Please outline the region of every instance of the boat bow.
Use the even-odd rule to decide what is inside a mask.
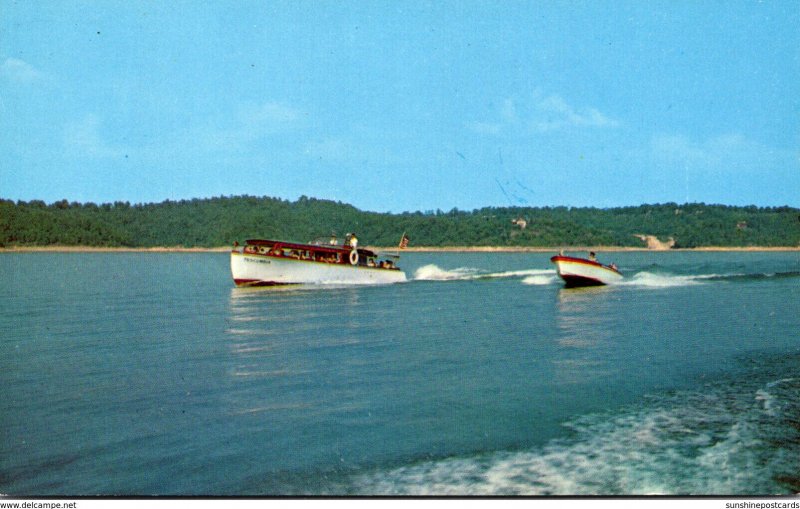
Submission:
[[[623,276],[614,265],[604,265],[594,260],[576,257],[561,255],[556,255],[551,258],[551,262],[555,264],[557,269],[558,274],[565,282],[567,287],[595,286],[613,284],[622,280]]]

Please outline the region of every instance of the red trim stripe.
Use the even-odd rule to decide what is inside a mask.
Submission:
[[[271,281],[264,281],[256,279],[234,279],[235,285],[239,287],[245,287],[268,286],[277,286],[281,285],[292,284],[293,283],[283,283]]]

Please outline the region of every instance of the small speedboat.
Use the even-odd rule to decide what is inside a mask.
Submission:
[[[604,265],[593,259],[593,252],[589,259],[585,258],[567,256],[560,254],[552,257],[551,262],[555,264],[559,276],[564,280],[567,287],[599,286],[613,284],[621,281],[623,276],[614,264]]]

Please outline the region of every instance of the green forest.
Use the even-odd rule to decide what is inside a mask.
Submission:
[[[0,199],[0,247],[46,246],[139,247],[221,247],[252,238],[263,238],[302,242],[355,232],[364,245],[395,246],[404,232],[410,237],[412,246],[442,247],[451,246],[496,246],[543,247],[597,246],[642,247],[646,244],[634,235],[652,235],[663,241],[674,239],[674,248],[718,247],[795,247],[800,245],[800,209],[789,207],[728,206],[697,203],[682,204],[670,203],[613,208],[571,207],[489,207],[468,211],[461,210],[390,213],[362,211],[348,204],[302,196],[296,202],[270,197],[234,196],[140,204],[121,202],[99,204],[58,201],[50,204],[37,200],[26,202]]]

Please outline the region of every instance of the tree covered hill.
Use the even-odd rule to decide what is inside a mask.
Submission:
[[[101,204],[60,201],[49,204],[37,200],[28,202],[0,200],[0,243],[4,246],[51,246],[156,247],[161,246],[216,247],[251,238],[272,238],[304,242],[327,237],[334,231],[341,237],[348,232],[356,232],[364,245],[395,246],[405,231],[415,246],[526,246],[530,247],[609,246],[644,246],[636,234],[656,236],[662,240],[674,238],[676,247],[726,246],[794,247],[800,245],[800,208],[740,206],[671,203],[602,209],[566,207],[488,207],[471,211],[447,211],[406,212],[398,214],[368,212],[340,202],[303,197],[294,202],[270,197],[236,196],[130,205],[127,201]]]

